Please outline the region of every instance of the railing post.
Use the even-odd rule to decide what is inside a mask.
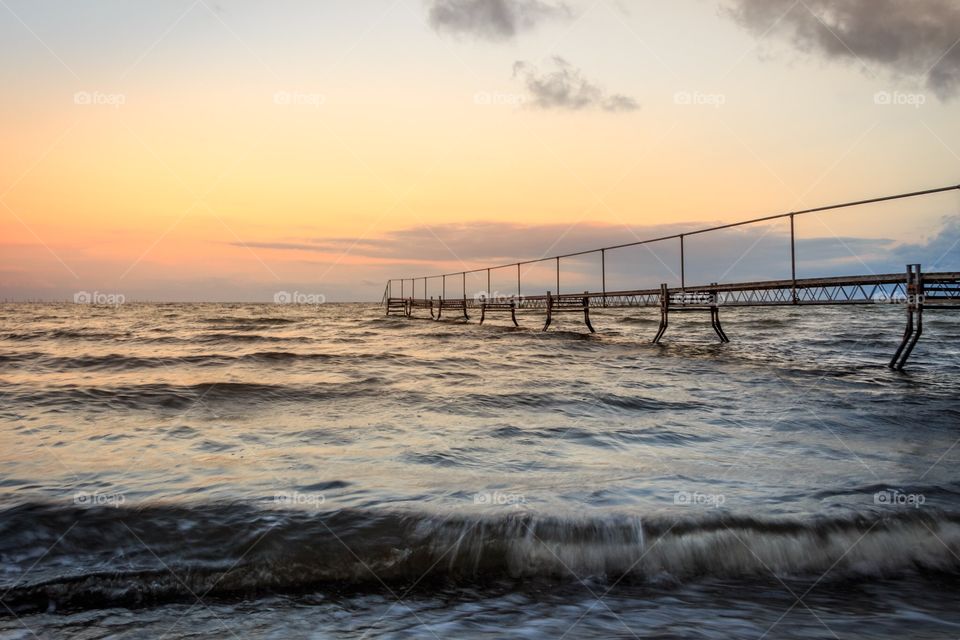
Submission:
[[[517,298],[519,299],[521,296],[521,267],[520,263],[517,263]]]
[[[605,253],[606,249],[601,249],[601,259],[602,281],[602,291],[603,297],[602,302],[602,306],[605,307],[607,306],[606,293],[605,265]]]
[[[798,304],[797,291],[796,262],[795,239],[795,214],[791,213],[790,216],[790,229],[791,251],[791,263],[792,285],[792,298],[793,304]]]
[[[401,279],[401,298],[405,298],[404,291],[404,286],[405,280],[403,279]]]
[[[680,247],[681,285],[681,289],[685,289],[685,264],[684,241],[684,234],[680,234],[679,238],[680,240]]]
[[[389,280],[388,281],[388,298],[392,298],[392,284],[393,280],[391,279]]]
[[[428,278],[424,276],[424,300],[428,299],[427,287],[428,283]]]
[[[491,293],[490,288],[491,290],[491,271],[489,267],[487,270],[487,285],[486,290],[487,295],[488,297]]]
[[[466,300],[466,287],[465,272],[463,272],[462,275],[462,281],[463,299]]]
[[[445,299],[446,297],[446,277],[445,273],[442,277],[442,298]]]
[[[556,258],[556,283],[557,295],[560,295],[560,258],[558,255]]]

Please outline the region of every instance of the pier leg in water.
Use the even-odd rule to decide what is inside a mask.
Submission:
[[[486,306],[486,302],[485,301],[481,301],[481,317],[479,323],[481,325],[483,324],[485,317]]]
[[[907,316],[907,322],[904,334],[900,344],[894,354],[888,366],[893,369],[897,368],[897,364],[903,351],[913,332],[913,315],[908,309]]]
[[[923,329],[923,317],[924,289],[923,278],[920,264],[907,265],[907,323],[903,338],[888,366],[896,370],[902,370],[921,336]]]
[[[669,304],[669,297],[667,289],[667,285],[663,283],[660,288],[660,298],[661,318],[658,331],[652,342],[655,343],[659,343],[668,326]]]
[[[438,321],[441,319],[443,307],[443,297],[439,297],[439,301],[437,314],[435,320]]]
[[[589,314],[589,297],[585,295],[582,301],[584,313],[584,320],[586,325],[591,333],[597,333],[592,325]],[[583,293],[588,294],[587,290]]]
[[[710,311],[711,317],[711,324],[720,339],[721,343],[725,343],[729,342],[729,339],[722,328],[719,317],[719,308],[715,305],[712,306]]]
[[[511,318],[513,323],[515,327],[519,327],[516,317],[516,301],[511,299]]]
[[[712,326],[720,339],[721,343],[727,343],[730,341],[722,327],[719,316],[719,309],[718,294],[715,290],[711,292],[710,306],[711,322]],[[718,283],[712,283],[712,286],[716,286]]]
[[[547,331],[552,321],[552,305],[553,305],[551,292],[548,290],[546,297],[547,312],[545,324],[542,331]]]

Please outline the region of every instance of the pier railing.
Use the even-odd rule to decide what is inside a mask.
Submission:
[[[789,249],[790,279],[793,291],[792,299],[797,300],[797,259],[798,261],[795,218],[806,215],[874,204],[907,199],[960,190],[960,184],[950,186],[840,203],[771,215],[720,225],[592,249],[455,272],[389,280],[386,284],[383,303],[392,298],[409,299],[428,299],[433,296],[445,299],[455,298],[468,299],[467,276],[486,278],[485,295],[489,297],[493,288],[491,280],[493,272],[509,270],[515,271],[515,291],[501,295],[529,302],[543,297],[543,291],[528,291],[524,296],[523,269],[535,265],[553,265],[553,293],[561,294],[562,260],[599,256],[601,290],[589,292],[592,297],[600,297],[605,303],[608,298],[623,295],[624,289],[608,290],[607,273],[609,252],[656,243],[676,242],[675,248],[679,253],[677,265],[680,289],[687,288],[689,257],[688,239],[706,234],[782,220],[789,220]],[[583,295],[571,290],[570,294]],[[628,291],[640,291],[637,287]]]

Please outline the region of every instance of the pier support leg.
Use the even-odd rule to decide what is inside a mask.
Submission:
[[[442,316],[443,304],[443,297],[440,297],[438,301],[438,309],[437,314],[435,318],[436,322],[440,320]]]
[[[719,316],[719,293],[715,290],[711,292],[711,305],[710,309],[711,319],[711,323],[713,328],[720,339],[721,343],[727,343],[730,341],[722,327]],[[716,286],[718,283],[712,283],[712,286]]]
[[[463,318],[465,322],[469,321],[469,316],[467,310],[467,302],[465,297],[463,300]]]
[[[481,316],[479,322],[480,326],[484,323],[485,317],[486,304],[485,302],[481,302]]]
[[[595,329],[591,323],[589,312],[589,304],[590,300],[589,297],[585,296],[582,301],[584,310],[584,320],[586,325],[591,333],[596,333]],[[585,294],[588,292],[584,292]]]
[[[430,308],[429,306],[430,315],[431,319],[434,319],[434,303],[433,298],[431,295],[430,302]]]
[[[914,314],[908,308],[907,317],[907,322],[903,337],[888,366],[893,369],[897,369],[901,355],[912,337],[914,324],[913,319]]]
[[[720,339],[721,343],[728,343],[729,339],[725,333],[720,322],[719,315],[719,309],[717,305],[713,305],[710,310],[711,318],[711,323],[713,328]]]
[[[907,323],[902,340],[888,366],[896,370],[902,370],[921,336],[923,329],[923,318],[924,286],[921,265],[907,265]]]
[[[668,326],[669,306],[669,297],[666,284],[665,283],[660,286],[660,301],[661,317],[658,331],[652,342],[656,344],[661,340]]]
[[[511,319],[515,327],[519,327],[516,317],[516,301],[511,300]]]
[[[547,331],[552,321],[552,308],[553,304],[551,292],[547,291],[546,304],[547,306],[545,323],[542,331]]]

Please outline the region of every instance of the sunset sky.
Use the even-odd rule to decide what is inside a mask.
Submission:
[[[291,1],[169,0],[164,2],[0,0],[0,299],[70,300],[76,291],[118,292],[134,300],[270,301],[278,290],[318,293],[330,300],[379,300],[387,278],[437,273],[638,239],[648,235],[848,200],[960,183],[960,5],[952,0],[650,0],[357,0]],[[833,245],[839,261],[901,267],[906,260],[960,268],[959,191],[917,201],[834,214],[797,223],[804,240],[847,238]],[[851,256],[867,245],[889,251],[889,259]]]

